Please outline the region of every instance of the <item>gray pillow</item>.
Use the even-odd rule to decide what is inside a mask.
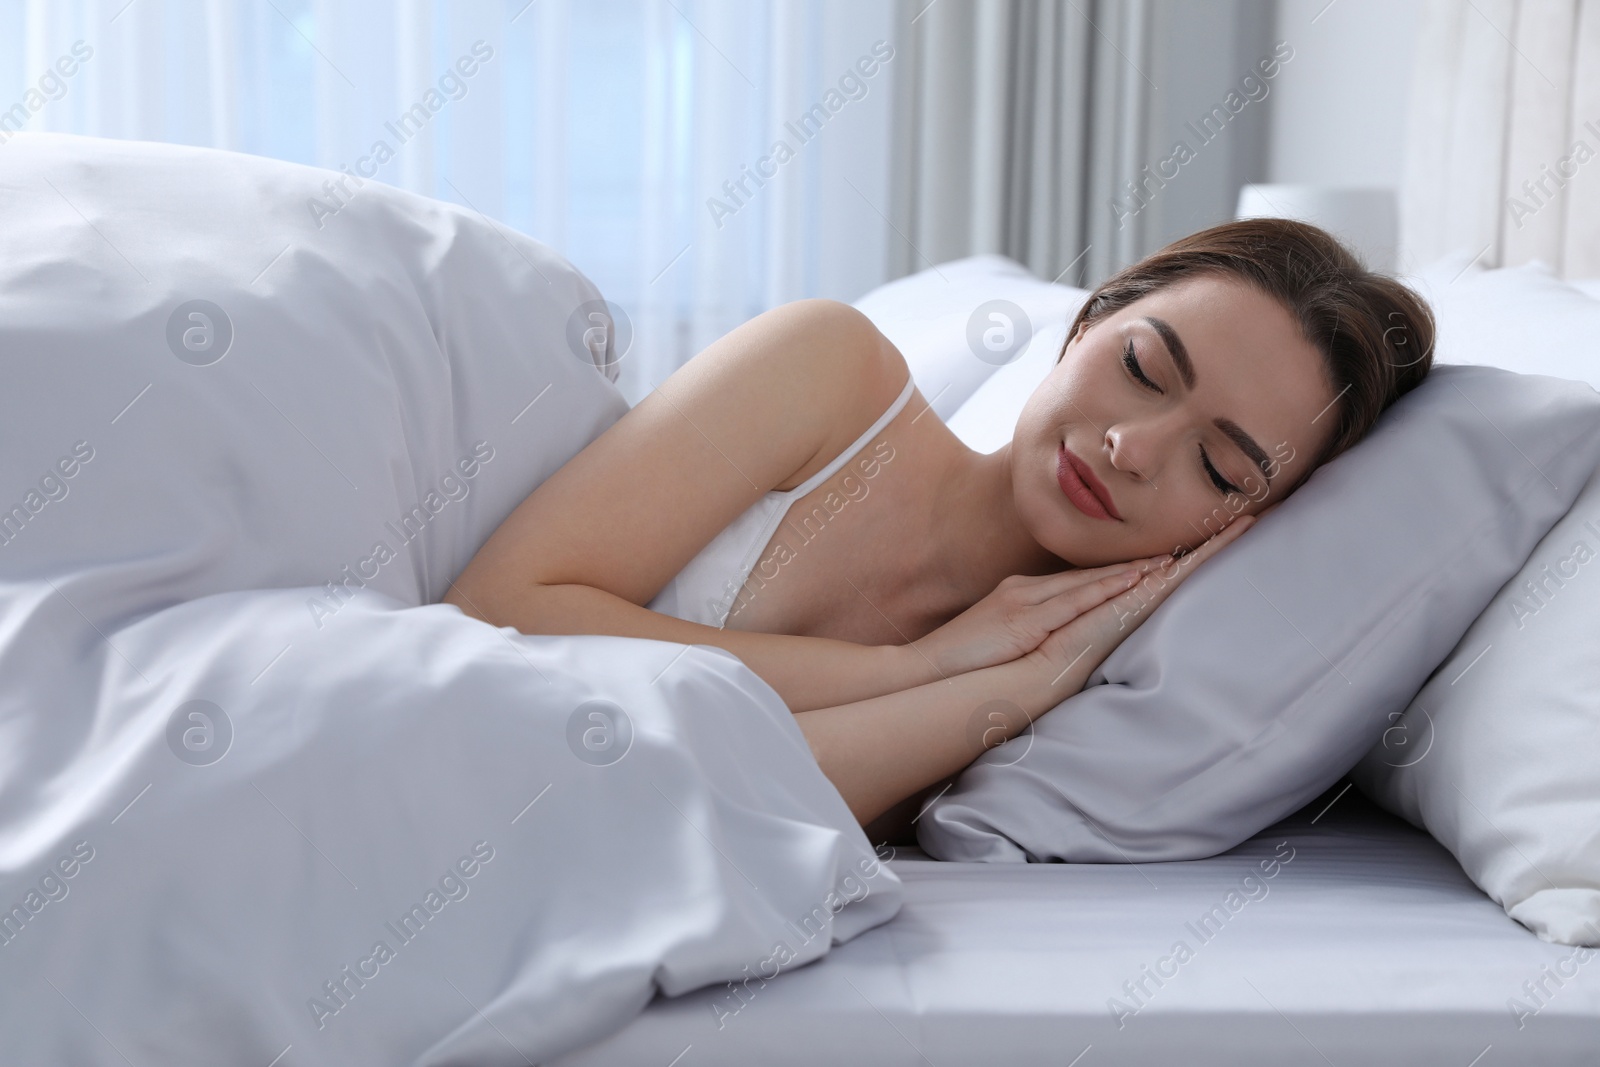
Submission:
[[[1037,720],[1028,732],[985,753],[917,822],[921,848],[942,860],[1120,862],[1202,858],[1230,848],[1317,797],[1370,750],[1501,587],[1572,504],[1600,460],[1600,395],[1583,383],[1486,367],[1440,366],[1386,413],[1365,441],[1316,471],[1302,487],[1236,543],[1195,572],[1093,673],[1085,689]]]

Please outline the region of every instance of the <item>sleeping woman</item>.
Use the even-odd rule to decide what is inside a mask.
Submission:
[[[1358,442],[1388,405],[1422,380],[1430,367],[1434,321],[1425,303],[1396,280],[1369,272],[1332,236],[1308,224],[1263,218],[1225,224],[1184,238],[1102,282],[1075,317],[1054,367],[1029,398],[1007,446],[985,455],[963,446],[916,389],[904,358],[860,312],[832,300],[799,300],[757,316],[700,352],[531,493],[482,546],[443,599],[471,615],[530,634],[606,634],[715,646],[735,654],[785,700],[822,769],[875,840],[904,828],[920,799],[993,745],[1080,690],[1094,670],[1184,579],[1328,460]],[[1015,708],[1012,715],[978,718],[979,708]]]

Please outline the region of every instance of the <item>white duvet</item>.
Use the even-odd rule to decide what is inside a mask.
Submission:
[[[609,637],[531,637],[491,627],[435,602],[485,537],[534,486],[623,413],[592,285],[550,249],[461,209],[308,168],[204,150],[19,134],[0,156],[0,804],[0,1045],[9,1064],[529,1064],[613,1033],[653,996],[792,969],[895,913],[901,892],[823,776],[779,697],[734,657],[715,648]],[[334,185],[339,212],[308,210]]]

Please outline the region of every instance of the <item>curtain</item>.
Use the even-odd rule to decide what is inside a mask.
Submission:
[[[1091,55],[1095,44],[1088,22],[1062,3],[937,3],[909,0],[900,6],[906,32],[894,159],[895,229],[902,239],[891,242],[892,273],[903,274],[972,253],[993,252],[1011,256],[1045,278],[1054,278],[1076,258],[1069,282],[1083,276],[1086,220],[1082,209],[1087,179]],[[1114,105],[1115,92],[1102,103]]]
[[[1595,0],[1480,0],[1464,6],[1449,0],[1429,0],[1424,9],[1413,86],[1401,204],[1402,253],[1414,268],[1451,251],[1466,252],[1483,266],[1510,266],[1538,258],[1567,278],[1600,276],[1600,157],[1600,3]]]
[[[1231,218],[1240,186],[1265,177],[1266,97],[1271,87],[1258,64],[1272,57],[1272,9],[1268,0],[1212,0],[1203,4],[1159,4],[1146,0],[900,0],[903,47],[891,181],[896,207],[890,239],[891,273],[900,274],[956,257],[992,251],[1019,260],[1042,278],[1086,287],[1182,234]]]
[[[631,324],[633,337],[618,384],[633,403],[701,348],[766,307],[812,295],[852,300],[888,276],[889,140],[896,38],[891,0],[48,0],[0,2],[0,144],[20,127],[214,146],[353,172],[457,204],[554,245],[591,277]]]

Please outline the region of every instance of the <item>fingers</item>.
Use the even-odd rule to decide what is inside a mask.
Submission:
[[[1132,568],[1145,575],[1157,569],[1170,578],[1173,572],[1174,558],[1170,552],[1094,568],[1076,568],[1042,576],[1025,576],[1029,581],[1021,587],[1022,595],[1035,606],[1047,604],[1074,590],[1095,588],[1096,584],[1108,578],[1116,578]],[[1240,515],[1200,544],[1196,549],[1176,558],[1183,574],[1194,564],[1208,558],[1239,536],[1259,519],[1258,515]],[[1264,514],[1278,505],[1274,503],[1260,514]]]
[[[1161,568],[1158,573],[1164,581],[1161,585],[1157,597],[1158,604],[1179,583],[1200,564],[1214,556],[1253,525],[1258,518],[1253,515],[1246,515],[1239,518],[1198,546],[1195,550],[1177,558],[1174,565]]]
[[[1202,563],[1234,541],[1255,522],[1255,516],[1242,516],[1193,551],[1175,559],[1168,558],[1166,564],[1130,575],[1134,583],[1119,590],[1115,576],[1071,591],[1034,611],[1049,612],[1055,628],[1042,645],[1052,662],[1063,657],[1070,659],[1095,647],[1101,660],[1157,609],[1178,585]],[[1096,603],[1092,595],[1098,588],[1102,595]]]
[[[1073,589],[1089,587],[1109,577],[1116,577],[1131,569],[1146,573],[1155,567],[1171,561],[1170,553],[1093,568],[1073,569],[1037,577],[1037,581],[1026,587],[1025,591],[1035,605],[1045,603]]]
[[[1111,605],[1107,610],[1114,613],[1119,630],[1131,625],[1136,626],[1167,598],[1196,568],[1235,540],[1257,520],[1253,515],[1239,518],[1191,552],[1141,578],[1135,588],[1131,588],[1121,596],[1109,598]]]
[[[1204,542],[1194,552],[1187,555],[1195,557],[1197,562],[1201,559],[1209,557],[1234,540],[1257,521],[1260,516],[1254,515],[1242,515]]]
[[[1121,569],[1115,572],[1070,588],[1035,606],[1030,622],[1036,622],[1046,631],[1056,630],[1101,604],[1128,591],[1149,573],[1149,569],[1120,565]]]

